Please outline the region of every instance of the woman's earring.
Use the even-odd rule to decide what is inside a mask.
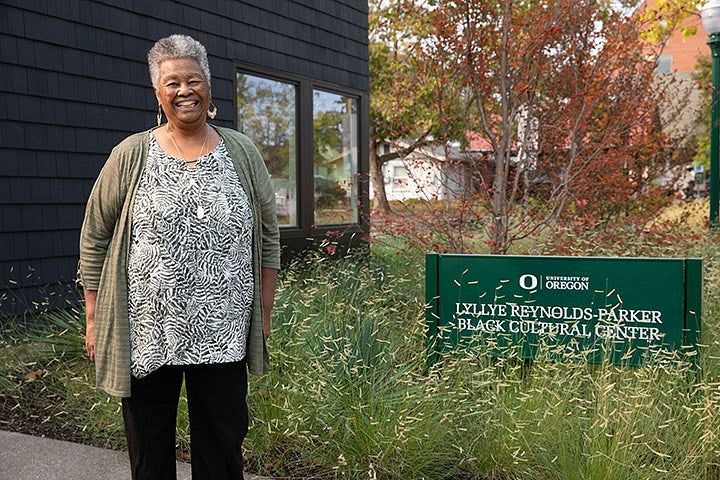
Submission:
[[[162,109],[160,104],[158,105],[157,120],[157,124],[158,128],[161,124],[162,122]]]
[[[210,107],[207,112],[207,116],[211,119],[215,119],[215,118],[217,115],[218,110],[214,103],[211,100]]]

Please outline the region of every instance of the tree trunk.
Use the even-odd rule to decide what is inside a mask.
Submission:
[[[385,189],[384,177],[382,169],[383,163],[380,157],[377,153],[377,140],[375,130],[371,124],[370,128],[369,155],[370,170],[371,186],[374,190],[374,203],[372,211],[372,215],[383,215],[391,213],[391,209],[387,197]]]
[[[492,208],[493,218],[491,236],[491,254],[505,254],[507,249],[508,227],[508,215],[506,203],[507,183],[504,153],[495,153],[495,167],[492,200]]]

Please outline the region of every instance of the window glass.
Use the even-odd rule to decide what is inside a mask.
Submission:
[[[358,103],[356,98],[318,90],[314,90],[313,99],[314,199],[315,203],[314,218],[316,225],[328,225],[358,222],[358,123],[357,112]]]
[[[297,226],[296,132],[296,85],[239,72],[237,72],[237,120],[238,130],[251,138],[262,154],[268,169],[275,192],[279,226]]]
[[[672,54],[662,54],[657,57],[655,73],[670,73],[672,70]]]

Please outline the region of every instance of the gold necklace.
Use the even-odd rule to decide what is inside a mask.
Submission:
[[[172,142],[180,156],[186,165],[190,163],[196,162],[200,157],[205,149],[206,144],[209,137],[210,130],[206,125],[206,135],[197,157],[197,158],[190,160],[187,159],[184,154],[180,149],[169,130],[168,129],[168,134]],[[204,187],[203,183],[198,191],[197,198],[197,205],[196,215],[198,219],[203,219],[205,215],[205,211],[203,207],[203,202],[202,195]]]
[[[192,159],[188,159],[179,147],[170,131],[167,132],[173,144],[180,156],[180,157],[186,164],[196,162],[198,158],[200,158],[204,150],[208,140],[210,131],[206,125],[206,135],[197,156]]]

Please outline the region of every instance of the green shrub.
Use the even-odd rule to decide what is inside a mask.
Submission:
[[[524,362],[490,359],[482,353],[449,356],[429,372],[425,370],[422,259],[376,251],[362,263],[347,258],[338,263],[318,260],[287,272],[279,289],[274,331],[271,343],[274,366],[271,374],[252,385],[251,402],[255,420],[246,449],[254,471],[293,478],[474,479],[565,479],[718,478],[718,451],[716,439],[719,433],[717,382],[714,300],[706,297],[704,346],[700,374],[685,360],[658,354],[646,367],[589,366],[583,362],[534,361],[530,369]],[[715,279],[718,265],[711,245],[706,253],[706,279]]]
[[[720,250],[717,243],[667,242],[626,238],[646,255],[704,256],[703,332],[699,370],[683,358],[658,354],[642,369],[557,361],[549,349],[531,364],[512,358],[491,358],[481,349],[443,357],[437,365],[428,370],[425,359],[424,259],[421,253],[403,251],[402,246],[374,247],[369,256],[332,259],[318,254],[297,262],[281,274],[269,345],[272,362],[271,373],[261,378],[251,378],[249,400],[252,422],[244,451],[251,472],[285,478],[475,480],[504,479],[542,480],[589,479],[720,479],[720,381],[718,327],[720,292]],[[123,445],[118,401],[93,390],[92,367],[82,349],[82,312],[47,319],[53,326],[31,341],[24,337],[8,342],[0,351],[0,400],[16,404],[12,416],[0,409],[1,421],[10,421],[17,412],[38,417],[47,424],[65,426],[61,433],[75,432],[74,439],[117,448]],[[188,443],[187,411],[181,406],[178,450],[186,455]],[[606,252],[620,250],[614,245],[608,245]]]

